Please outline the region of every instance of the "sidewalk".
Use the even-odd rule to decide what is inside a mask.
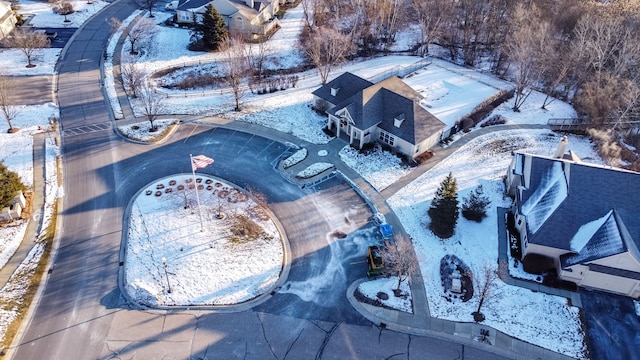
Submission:
[[[38,133],[33,136],[33,186],[32,211],[27,227],[25,235],[18,248],[5,265],[0,270],[0,285],[4,286],[18,267],[26,257],[28,253],[32,248],[36,241],[41,229],[43,213],[44,213],[44,202],[45,186],[44,179],[45,173],[44,169],[45,155],[45,151],[44,144],[47,137],[47,133]]]

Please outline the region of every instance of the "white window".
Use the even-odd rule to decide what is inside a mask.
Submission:
[[[380,141],[381,141],[391,146],[394,146],[394,140],[395,140],[394,136],[386,132],[387,131],[380,130],[380,138],[379,136]]]

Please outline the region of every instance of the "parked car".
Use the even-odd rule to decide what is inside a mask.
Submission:
[[[373,246],[369,246],[367,256],[368,269],[367,274],[368,277],[376,277],[385,275],[385,270],[384,259],[382,258],[381,247],[377,245]]]
[[[53,31],[45,30],[38,29],[40,30],[33,30],[37,33],[39,33],[45,35],[50,42],[53,42],[58,36],[57,32]]]

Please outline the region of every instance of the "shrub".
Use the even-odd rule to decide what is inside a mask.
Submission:
[[[490,203],[490,201],[488,197],[484,195],[482,185],[479,185],[474,191],[470,193],[467,197],[463,198],[462,211],[462,215],[467,219],[472,221],[481,222],[484,217],[486,217],[486,210]]]
[[[433,151],[426,151],[415,158],[416,162],[420,164],[421,164],[433,157],[434,153]]]
[[[241,214],[235,214],[231,219],[231,223],[230,230],[233,236],[231,237],[232,242],[244,242],[261,238],[266,236],[266,234],[263,230],[262,227],[245,215]]]
[[[481,127],[504,124],[506,123],[506,120],[502,115],[496,114],[486,121],[481,124]]]
[[[17,173],[11,171],[0,161],[0,208],[2,208],[10,206],[13,199],[18,192],[26,190],[25,185],[21,181]]]
[[[525,271],[529,273],[534,274],[540,275],[544,273],[552,272],[554,268],[554,260],[553,258],[538,254],[530,253],[525,256],[522,260],[523,267]]]

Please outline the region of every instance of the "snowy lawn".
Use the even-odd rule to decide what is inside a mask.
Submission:
[[[358,285],[355,296],[357,298],[361,296],[365,298],[364,302],[370,303],[376,305],[398,310],[409,313],[413,313],[411,294],[408,281],[403,281],[400,285],[401,296],[395,296],[394,291],[398,286],[398,278],[394,276],[382,278],[364,282]]]
[[[498,239],[497,228],[497,218],[496,207],[508,207],[512,201],[505,196],[502,179],[511,160],[511,151],[518,150],[550,156],[555,151],[561,135],[545,130],[514,130],[493,133],[473,140],[394,195],[388,201],[406,230],[413,238],[425,283],[431,316],[456,321],[473,322],[471,313],[476,311],[479,302],[477,294],[468,302],[445,300],[439,272],[440,259],[448,254],[454,254],[467,264],[478,275],[485,264],[495,266],[498,255],[498,242],[507,239]],[[481,310],[486,317],[485,324],[517,338],[525,340],[548,349],[578,358],[584,358],[585,345],[578,308],[569,306],[566,299],[507,285],[498,280]],[[483,185],[485,193],[492,201],[486,218],[480,223],[469,221],[460,216],[454,236],[445,240],[435,237],[427,228],[429,220],[427,212],[436,189],[450,171],[456,179],[458,187],[458,200],[462,199],[479,184]],[[569,136],[569,148],[584,158],[599,159],[588,140],[576,136]]]
[[[378,191],[382,191],[386,188],[402,177],[408,174],[412,169],[401,164],[402,160],[398,157],[376,146],[374,150],[366,155],[362,154],[358,151],[349,146],[345,146],[339,153],[341,160],[347,165],[357,172]]]
[[[31,68],[27,68],[27,57],[18,49],[0,49],[0,74],[16,76],[35,75],[50,75],[55,73],[55,66],[62,49],[50,48],[43,49],[36,49],[32,58],[32,63],[37,66]],[[3,117],[1,121],[5,121]]]
[[[67,22],[65,22],[65,16],[54,13],[52,4],[47,2],[24,0],[20,0],[18,14],[24,15],[28,20],[27,25],[35,27],[64,28],[78,28],[92,16],[110,3],[98,0],[87,1],[85,0],[70,0],[74,10],[72,14],[66,16]]]
[[[211,177],[197,174],[200,189],[198,193],[201,206],[202,228],[196,203],[196,192],[190,189],[194,183],[192,175],[181,174],[159,180],[143,189],[131,204],[126,247],[125,290],[135,301],[150,306],[193,305],[218,305],[235,304],[247,301],[271,290],[278,280],[283,264],[283,244],[279,230],[268,212],[232,185]],[[231,227],[238,228],[240,223],[241,231],[255,233],[255,237],[247,239],[233,233]],[[240,222],[239,216],[243,216],[251,221]]]

